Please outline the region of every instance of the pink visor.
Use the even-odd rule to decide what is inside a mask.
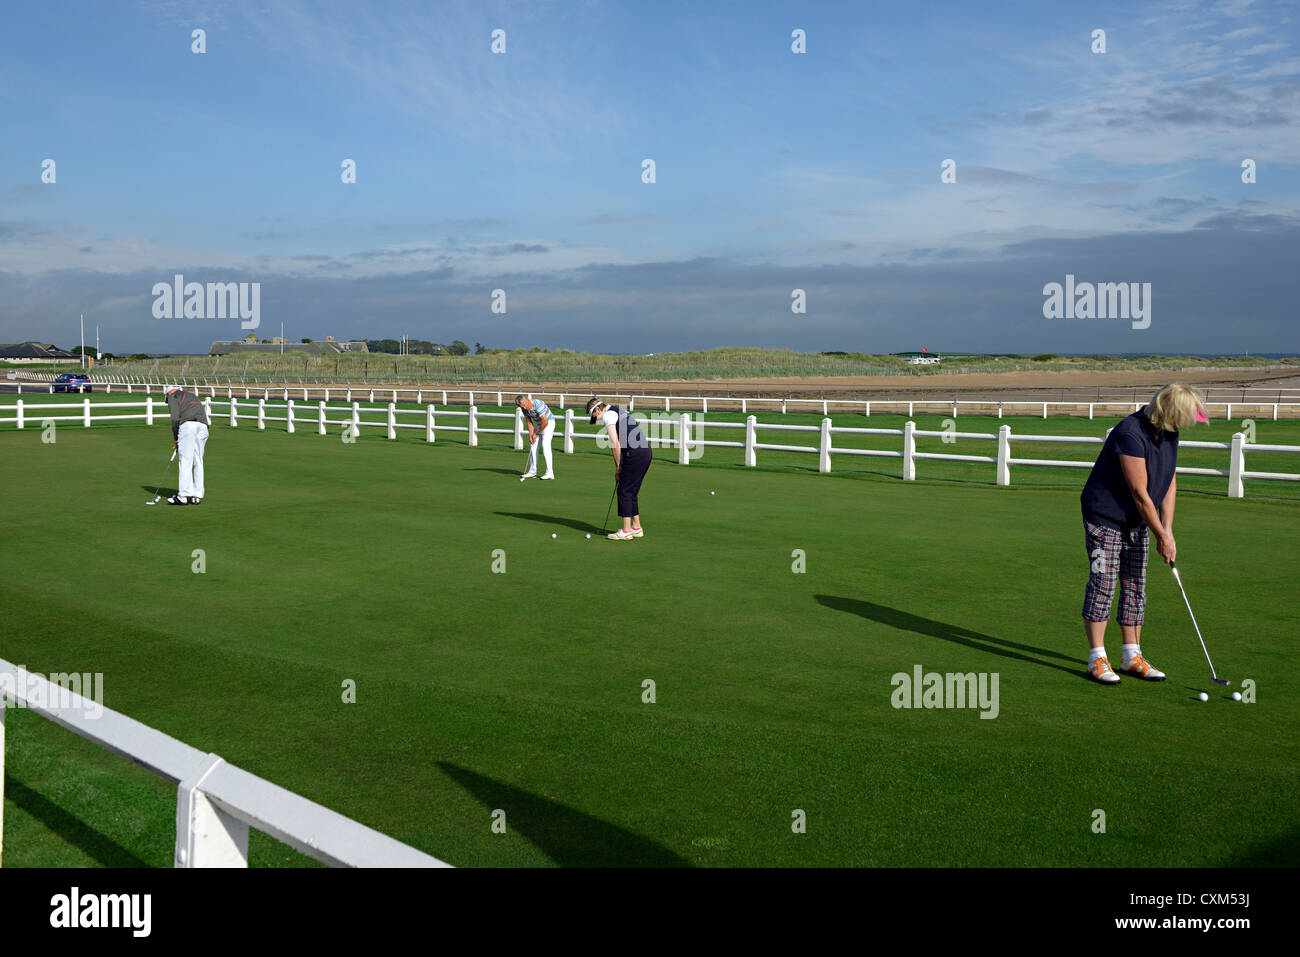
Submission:
[[[1209,421],[1205,414],[1204,410],[1198,405],[1196,416],[1196,422],[1201,423],[1208,423]]]

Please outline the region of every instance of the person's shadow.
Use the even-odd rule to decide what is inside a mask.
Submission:
[[[558,525],[574,529],[581,532],[597,533],[601,530],[592,524],[575,519],[536,513],[522,513],[497,511],[495,514],[508,517],[530,520],[547,524]]]
[[[894,628],[948,641],[993,654],[1056,669],[1087,680],[1085,668],[1081,661],[1055,651],[991,636],[965,628],[937,621],[860,599],[816,594],[815,599],[826,607],[860,616]],[[1075,668],[1044,660],[1034,654],[1073,663]]]
[[[484,467],[466,468],[465,471],[472,471],[489,472],[517,477],[520,473],[509,469]]]
[[[151,498],[156,494],[165,499],[178,493],[178,489],[161,486],[156,488],[153,486],[141,486],[141,489],[147,492]]]
[[[556,864],[568,867],[690,867],[691,862],[656,841],[553,800],[529,792],[449,762],[439,761],[438,767],[488,809],[506,809],[509,824]]]

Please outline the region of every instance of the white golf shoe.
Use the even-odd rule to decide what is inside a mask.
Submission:
[[[1106,657],[1101,657],[1090,663],[1087,670],[1088,677],[1097,682],[1104,685],[1114,685],[1120,683],[1120,677],[1115,673]]]
[[[607,535],[610,540],[623,541],[629,541],[634,539],[638,536],[634,532],[628,531],[621,530]]]

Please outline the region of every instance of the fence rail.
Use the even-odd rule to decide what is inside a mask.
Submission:
[[[178,785],[174,867],[247,867],[249,827],[263,831],[300,852],[329,865],[339,867],[449,867],[444,862],[228,763],[215,754],[205,753],[140,722],[87,699],[72,690],[0,659],[0,856],[3,850],[3,793],[5,750],[5,716],[9,706],[24,707]]]
[[[901,414],[905,407],[910,418],[919,410],[953,415],[985,413],[1010,414],[1078,414],[1093,419],[1098,412],[1137,411],[1146,401],[1120,397],[1063,399],[921,398],[854,399],[825,397],[818,399],[770,396],[739,397],[600,393],[603,399],[624,401],[633,412],[639,402],[643,410],[708,412],[713,411],[767,411],[821,413]],[[144,376],[114,376],[90,373],[91,387],[145,394],[160,393],[169,384],[177,384],[210,397],[237,397],[287,400],[300,395],[303,401],[342,399],[351,403],[355,396],[365,396],[370,403],[386,398],[395,403],[424,404],[428,398],[436,396],[441,405],[478,405],[481,398],[494,396],[496,407],[512,405],[513,391],[503,390],[427,387],[413,388],[343,385],[300,380],[296,385],[255,383],[212,377],[179,377],[167,380]],[[1277,421],[1282,413],[1300,417],[1300,389],[1219,389],[1238,398],[1207,399],[1207,411],[1222,410],[1224,420],[1232,420],[1234,411],[1268,416]],[[571,403],[583,408],[591,393],[581,392],[528,392],[565,410]],[[33,390],[52,392],[54,373],[20,373],[19,390],[29,381]]]
[[[1011,485],[1010,467],[1092,468],[1090,461],[1012,457],[1012,443],[1035,443],[1101,445],[1105,438],[1014,433],[1006,423],[995,433],[921,430],[909,419],[902,429],[835,427],[828,416],[818,425],[760,422],[751,413],[744,422],[707,421],[681,411],[643,417],[643,429],[652,447],[677,449],[679,464],[687,465],[707,447],[743,449],[745,467],[756,467],[758,452],[771,451],[818,454],[820,472],[831,472],[834,455],[902,458],[902,479],[915,481],[917,461],[945,461],[994,464],[996,485]],[[328,405],[324,399],[311,403],[288,398],[281,402],[208,396],[203,399],[211,423],[219,421],[235,429],[245,421],[264,431],[268,422],[284,424],[285,431],[293,433],[303,426],[325,436],[333,425],[358,437],[363,429],[384,429],[389,440],[395,440],[400,430],[423,430],[426,443],[435,443],[438,432],[466,433],[467,445],[477,447],[480,435],[512,435],[514,449],[523,449],[525,429],[522,412],[491,412],[474,406],[399,408],[395,402],[372,406],[353,399],[346,405]],[[147,425],[171,421],[166,406],[147,394],[143,400],[92,403],[88,397],[74,403],[25,403],[18,397],[13,405],[0,405],[0,424],[14,424],[21,430],[31,422],[78,422],[89,428],[96,421],[141,420]],[[1300,446],[1246,443],[1244,433],[1234,433],[1229,442],[1182,441],[1179,447],[1228,451],[1227,469],[1179,466],[1178,474],[1228,478],[1228,497],[1243,498],[1245,480],[1300,481],[1299,473],[1246,470],[1246,453],[1300,453]],[[917,451],[916,438],[995,442],[995,452],[986,455]],[[577,440],[591,440],[604,447],[605,431],[577,431],[573,408],[564,409],[562,440],[564,453],[573,454]],[[836,447],[834,437],[851,435],[887,436],[901,439],[901,450]],[[817,435],[816,446],[759,441],[759,432],[772,432],[780,436]],[[743,441],[703,438],[705,430],[744,430]],[[99,409],[140,408],[138,413],[101,415]],[[485,421],[511,420],[509,429],[481,424]],[[48,415],[54,411],[77,410],[75,415]]]

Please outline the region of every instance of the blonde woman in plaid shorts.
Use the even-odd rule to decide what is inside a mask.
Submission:
[[[1179,431],[1197,422],[1207,422],[1202,396],[1187,385],[1173,384],[1163,387],[1144,408],[1125,418],[1110,432],[1080,497],[1090,571],[1082,613],[1090,649],[1088,676],[1104,685],[1118,684],[1121,679],[1109,663],[1103,642],[1117,588],[1119,592],[1117,616],[1122,636],[1122,674],[1157,682],[1166,678],[1141,654],[1140,639],[1145,607],[1145,582],[1150,537],[1154,536],[1156,550],[1166,563],[1176,561],[1176,545],[1173,533]]]

